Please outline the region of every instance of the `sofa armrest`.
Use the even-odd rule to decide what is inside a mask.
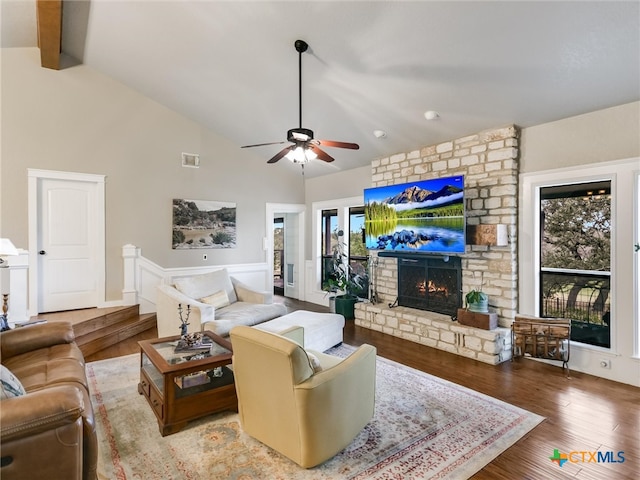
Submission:
[[[273,303],[273,293],[268,291],[258,291],[241,282],[233,277],[230,277],[235,291],[239,301],[258,304],[269,304]]]
[[[75,337],[72,324],[68,322],[49,322],[51,323],[40,324],[27,327],[22,327],[0,333],[0,354],[2,358],[9,358],[24,353],[61,344],[74,343]]]
[[[95,431],[88,432],[83,423],[85,416],[92,417],[91,407],[86,411],[86,392],[81,392],[82,388],[75,385],[61,385],[31,392],[26,395],[3,400],[0,412],[0,437],[3,461],[0,477],[9,479],[44,478],[96,479],[97,445],[95,439]]]
[[[3,443],[25,438],[74,423],[84,414],[84,408],[83,394],[78,386],[72,385],[59,385],[31,392],[24,395],[3,400],[0,412],[0,438]]]
[[[157,293],[156,308],[157,325],[159,337],[173,336],[179,334],[180,319],[178,313],[178,305],[181,305],[183,309],[183,316],[186,320],[186,315],[187,305],[190,309],[188,332],[197,332],[201,331],[203,324],[215,320],[215,307],[198,301],[185,295],[173,287],[168,285],[159,285]]]

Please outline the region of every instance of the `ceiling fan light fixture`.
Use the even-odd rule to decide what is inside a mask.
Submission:
[[[306,157],[308,161],[316,159],[318,155],[311,149],[309,148],[308,147],[305,151],[305,157]]]
[[[288,153],[285,155],[285,159],[286,158],[294,163],[296,163],[296,157],[300,157],[297,154],[298,149],[299,151],[299,147],[298,147],[294,149],[290,149]]]
[[[317,154],[313,150],[309,148],[305,148],[301,146],[297,146],[297,147],[291,150],[286,154],[286,158],[293,162],[295,164],[304,164],[308,162],[317,158]]]

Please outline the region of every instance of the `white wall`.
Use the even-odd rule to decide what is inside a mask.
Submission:
[[[83,65],[56,71],[40,67],[39,50],[35,48],[2,48],[1,124],[0,231],[18,247],[26,248],[28,243],[27,204],[27,168],[34,168],[106,175],[106,300],[116,300],[122,297],[123,275],[121,249],[124,244],[133,244],[141,248],[146,258],[166,268],[265,262],[267,257],[261,240],[265,237],[265,202],[303,204],[304,188],[297,172],[290,172],[267,164],[259,153],[242,150],[227,140],[97,71]],[[174,198],[200,199],[235,202],[237,206],[237,248],[206,250],[208,261],[202,261],[202,250],[176,251],[171,249],[172,202]],[[201,168],[195,169],[181,167],[181,152],[200,153]]]
[[[557,121],[525,128],[521,132],[521,146],[520,173],[527,173],[563,167],[576,166],[613,160],[637,157],[640,153],[640,101],[618,106]]]
[[[535,194],[537,186],[551,182],[577,181],[597,177],[613,177],[612,200],[614,220],[612,246],[612,349],[573,345],[570,364],[572,369],[635,385],[640,387],[640,362],[636,351],[640,325],[637,308],[638,290],[634,283],[633,241],[638,224],[637,211],[634,214],[635,176],[640,170],[640,102],[628,104],[525,129],[521,138],[521,155],[519,245],[519,283],[520,313],[537,314],[537,274],[535,252],[536,223],[538,216]],[[610,359],[611,369],[603,369],[599,364],[602,359]]]

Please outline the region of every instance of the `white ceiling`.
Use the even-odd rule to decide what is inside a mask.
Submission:
[[[310,177],[370,164],[371,160],[511,123],[527,127],[634,101],[640,100],[640,2],[570,2],[300,1],[156,1],[94,0],[64,3],[63,51],[240,145],[286,140],[286,130],[298,126],[298,55],[293,45],[297,38],[307,41],[311,50],[303,55],[303,126],[314,130],[316,138],[359,143],[361,150],[325,149],[337,160],[331,164],[316,161],[306,169]],[[2,0],[2,46],[36,46],[35,0]],[[249,149],[258,161],[267,160],[284,146],[278,145]],[[426,110],[437,110],[442,118],[429,122],[423,117]],[[387,138],[377,140],[372,133],[378,128],[387,132]],[[272,168],[294,168],[285,159]]]

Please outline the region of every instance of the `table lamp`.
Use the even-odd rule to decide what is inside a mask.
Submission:
[[[8,262],[2,257],[12,255],[17,255],[20,253],[8,238],[0,238],[0,269],[4,269],[9,267]],[[9,293],[2,293],[3,300],[2,309],[2,313],[0,316],[0,331],[5,331],[10,329],[8,322],[8,318],[7,314],[8,310],[8,301]]]

